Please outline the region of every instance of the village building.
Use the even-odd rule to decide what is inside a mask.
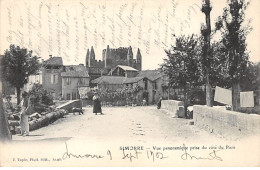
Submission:
[[[23,90],[25,91],[29,91],[33,85],[34,84],[42,84],[43,88],[49,93],[51,93],[54,99],[62,99],[62,98],[67,100],[78,99],[79,97],[79,91],[78,93],[79,88],[84,87],[89,87],[89,76],[87,72],[86,68],[83,64],[75,65],[69,65],[65,66],[63,65],[63,61],[61,57],[52,57],[50,54],[50,58],[45,61],[42,62],[42,65],[39,72],[38,73],[34,75],[30,75],[28,79],[28,83],[24,86]]]
[[[78,99],[80,98],[79,93],[79,88],[82,87],[89,87],[89,76],[84,65],[72,65],[70,66],[65,66],[65,72],[63,72],[61,73],[62,81],[62,98],[68,100],[73,100]]]
[[[139,47],[137,51],[136,57],[134,60],[133,56],[133,52],[131,46],[127,48],[126,47],[122,47],[114,49],[111,49],[108,45],[107,48],[102,50],[102,61],[100,60],[96,60],[95,52],[93,47],[91,47],[91,50],[87,49],[86,60],[86,67],[89,74],[91,80],[93,80],[101,76],[104,76],[109,74],[113,68],[114,68],[119,65],[125,66],[129,66],[139,71],[142,70],[142,58],[141,53]]]
[[[118,76],[102,76],[96,79],[91,81],[92,84],[99,89],[106,89],[112,91],[114,91],[118,89],[122,89],[124,86],[124,82],[126,79],[126,77]]]
[[[53,98],[58,98],[61,96],[62,86],[62,82],[61,73],[65,71],[64,70],[63,61],[61,57],[52,57],[50,54],[50,58],[42,63],[42,69],[41,67],[42,75],[42,82],[43,88],[52,94]]]
[[[111,70],[108,74],[108,75],[112,76],[116,76],[131,77],[136,77],[137,73],[138,75],[138,70],[132,67],[128,66],[121,65],[117,65],[115,68],[111,69]]]
[[[151,103],[156,103],[159,99],[159,98],[167,95],[167,93],[165,87],[167,84],[167,76],[162,73],[158,70],[149,70],[139,71],[129,66],[118,65],[109,72],[109,76],[102,76],[96,79],[91,81],[91,83],[95,86],[100,89],[106,89],[112,91],[119,89],[134,87],[138,86],[142,88],[141,89],[137,94],[136,93],[138,100],[145,98],[148,103],[153,104]]]

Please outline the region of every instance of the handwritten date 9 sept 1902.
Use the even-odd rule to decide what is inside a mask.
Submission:
[[[151,150],[152,149],[138,150],[135,149],[131,150],[126,150],[124,148],[120,149],[122,151],[122,155],[121,159],[129,160],[131,162],[138,159],[147,159],[153,161],[153,162],[164,159],[169,159],[170,157],[163,152],[159,151]],[[112,152],[109,150],[106,151],[106,154],[102,155],[90,153],[81,154],[77,154],[72,152],[70,152],[69,148],[66,142],[65,143],[65,147],[66,145],[65,151],[62,156],[63,161],[64,160],[72,158],[76,158],[81,159],[85,158],[92,159],[105,159],[113,160]],[[212,160],[223,161],[221,157],[217,154],[220,150],[210,150],[208,154],[204,157],[197,155],[193,155],[189,153],[187,147],[183,143],[184,148],[181,153],[179,157],[183,160]]]

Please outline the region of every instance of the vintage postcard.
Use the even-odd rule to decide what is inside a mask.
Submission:
[[[260,0],[122,0],[0,0],[0,33],[1,37],[0,48],[1,87],[0,104],[0,166],[7,167],[43,166],[74,167],[109,167],[114,166],[149,167],[232,166],[260,166],[260,27]]]

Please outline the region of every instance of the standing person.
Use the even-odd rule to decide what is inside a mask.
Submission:
[[[143,98],[143,106],[146,106],[147,103],[146,98]]]
[[[101,102],[99,97],[97,93],[98,92],[95,92],[93,98],[93,114],[94,112],[97,116],[97,113],[101,113],[101,116],[103,114],[102,111],[101,106]]]
[[[160,109],[161,108],[161,104],[162,98],[161,96],[157,104],[157,109]]]
[[[29,136],[29,122],[28,118],[30,114],[31,110],[31,105],[30,98],[26,92],[25,91],[22,95],[23,99],[21,103],[21,118],[20,122],[21,130],[21,135],[24,136]]]

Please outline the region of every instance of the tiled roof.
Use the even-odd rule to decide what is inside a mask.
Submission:
[[[103,84],[101,83],[110,84],[123,84],[126,79],[126,77],[118,76],[103,76],[101,77],[100,77],[96,79],[92,80],[92,83],[97,84]]]
[[[63,77],[89,77],[88,73],[85,66],[83,65],[67,65],[69,66],[65,66],[65,71],[67,72],[62,72],[61,75]]]
[[[74,71],[62,72],[61,75],[63,77],[89,77],[88,73],[85,71],[76,71],[72,70]]]
[[[124,84],[133,83],[139,82],[141,80],[145,78],[143,77],[130,77],[132,78],[127,78],[124,82]]]
[[[44,64],[42,65],[53,65],[58,66],[56,65],[61,66],[63,65],[63,61],[61,57],[52,57],[50,58],[42,63]]]
[[[119,65],[116,67],[119,67],[126,71],[138,71],[138,70],[132,67],[123,65]]]
[[[142,71],[139,71],[138,75],[136,76],[139,77],[146,77],[150,80],[153,81],[163,76],[163,72],[162,74],[159,70],[146,70]]]
[[[101,77],[100,77],[94,80],[92,80],[92,83],[97,84],[115,84],[113,85],[118,84],[122,84],[135,83],[145,78],[143,77],[133,77],[129,78],[121,76],[103,76]]]
[[[86,67],[83,65],[66,65],[65,68],[66,71],[72,71],[70,70],[79,71],[86,71]]]

